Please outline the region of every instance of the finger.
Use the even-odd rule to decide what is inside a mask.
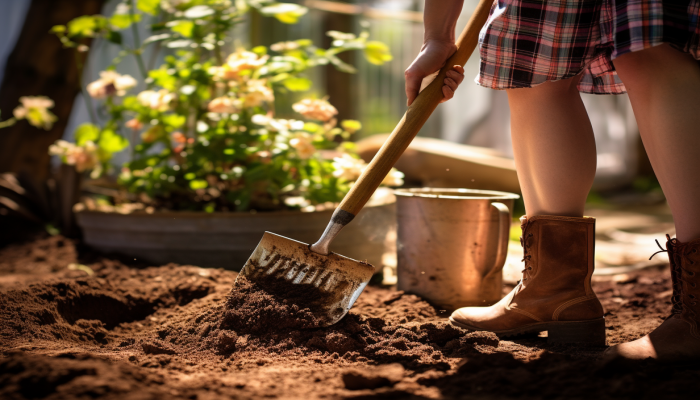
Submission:
[[[418,95],[418,91],[420,87],[421,78],[406,73],[406,105],[409,106],[411,105]]]
[[[464,75],[452,70],[453,71],[448,71],[446,74],[446,76],[454,80],[457,84],[461,84],[464,78]]]
[[[453,68],[453,70],[459,73],[459,74],[464,75],[465,70],[464,69],[462,66],[458,65],[454,65]]]
[[[405,71],[405,88],[407,99],[407,106],[410,106],[417,96],[420,88],[421,82],[423,77],[416,74],[410,69]]]
[[[445,78],[443,83],[452,89],[452,91],[456,91],[458,86],[458,84],[457,82],[450,78]]]
[[[442,90],[444,97],[441,101],[441,103],[442,103],[449,100],[450,99],[454,96],[454,91],[448,86],[444,86],[443,85]]]

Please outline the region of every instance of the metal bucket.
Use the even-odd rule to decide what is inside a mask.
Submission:
[[[518,195],[504,192],[460,189],[420,188],[394,190],[397,200],[398,246],[397,284],[398,289],[421,296],[435,305],[447,310],[452,310],[466,306],[483,306],[495,303],[502,297],[502,269],[506,259],[513,204]]]

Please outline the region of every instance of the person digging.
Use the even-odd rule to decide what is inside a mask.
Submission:
[[[601,94],[628,93],[647,154],[673,213],[677,238],[667,237],[666,250],[669,255],[673,289],[671,314],[659,327],[641,339],[607,348],[606,357],[637,360],[651,358],[669,362],[700,362],[700,210],[700,181],[695,175],[700,168],[700,124],[696,121],[700,98],[700,0],[663,1],[659,0],[496,0],[479,38],[480,70],[475,83],[488,88],[506,90],[510,104],[513,151],[526,211],[521,221],[524,262],[523,277],[513,291],[491,307],[467,307],[456,310],[449,318],[452,324],[471,330],[491,331],[503,337],[548,330],[550,340],[565,343],[605,344],[604,310],[590,286],[594,267],[595,218],[583,217],[585,201],[592,185],[596,169],[596,151],[593,131],[579,92]],[[464,0],[426,0],[424,14],[425,28],[424,43],[419,54],[405,72],[408,105],[417,97],[423,78],[438,70],[456,50],[454,31]],[[463,79],[463,70],[456,65],[444,81],[443,94],[449,100]]]

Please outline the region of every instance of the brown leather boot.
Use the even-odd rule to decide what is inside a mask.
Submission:
[[[667,249],[661,251],[667,251],[669,255],[673,286],[672,307],[671,314],[662,324],[649,334],[637,340],[612,347],[606,350],[605,355],[608,360],[618,358],[632,360],[640,360],[651,358],[664,362],[700,362],[700,239],[687,243],[681,243],[676,239],[672,239],[667,235]]]
[[[528,218],[524,215],[521,219],[522,232],[521,243],[524,249],[525,266],[522,279],[513,291],[496,304],[489,307],[467,307],[456,310],[449,319],[452,324],[466,329],[493,332],[502,338],[521,334],[548,331],[548,341],[556,343],[580,343],[605,346],[605,325],[602,306],[591,288],[591,278],[594,267],[594,244],[595,218],[583,218],[552,216],[536,216]]]

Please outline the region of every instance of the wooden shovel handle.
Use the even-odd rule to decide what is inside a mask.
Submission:
[[[457,50],[448,60],[432,83],[422,91],[408,109],[390,136],[372,160],[337,208],[355,216],[363,207],[404,152],[429,117],[443,98],[442,86],[447,72],[455,65],[465,65],[478,43],[479,32],[488,18],[493,0],[481,0],[457,41]]]

